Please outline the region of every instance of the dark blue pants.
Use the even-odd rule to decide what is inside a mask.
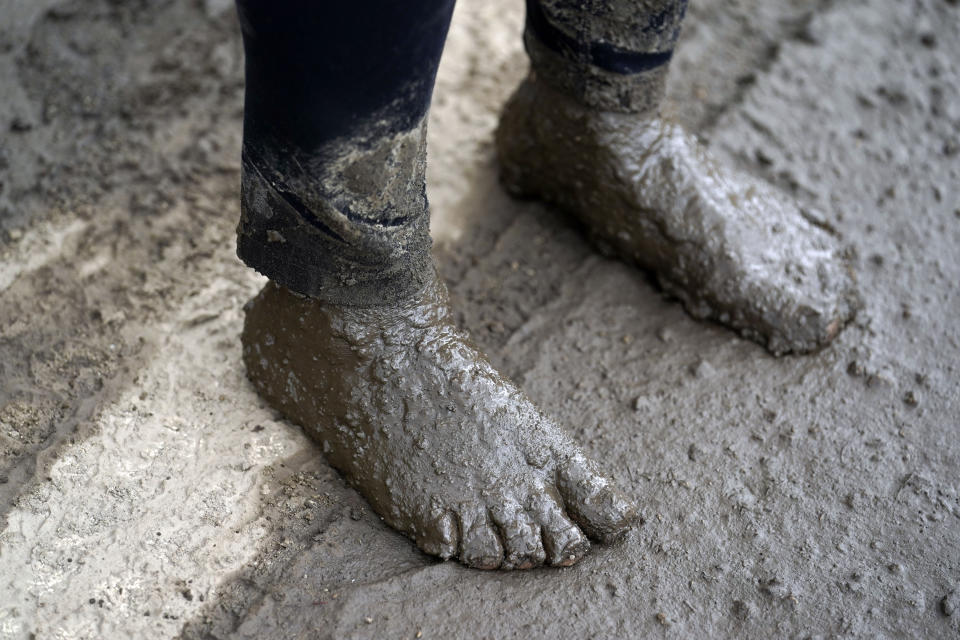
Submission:
[[[248,265],[299,293],[346,304],[394,301],[418,288],[430,274],[429,240],[424,178],[423,127],[455,0],[237,0],[246,57],[242,211],[237,252]],[[686,6],[686,0],[527,0],[526,47],[539,77],[595,108],[629,111],[652,101],[650,77],[661,85]]]
[[[427,112],[437,69],[454,6],[454,0],[237,0],[246,56],[245,136],[276,137],[306,149],[316,149],[335,138],[346,136],[373,114],[389,107],[392,130],[412,130]]]

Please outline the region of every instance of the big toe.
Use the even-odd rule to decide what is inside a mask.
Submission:
[[[827,238],[815,249],[811,249],[803,256],[803,242],[787,251],[780,269],[771,269],[766,278],[756,284],[749,297],[757,311],[758,320],[753,321],[758,327],[768,323],[766,347],[776,355],[790,352],[805,353],[824,347],[834,340],[843,328],[855,315],[861,303],[845,261],[841,256],[835,239]]]
[[[560,469],[557,478],[557,487],[565,503],[567,512],[570,516],[588,536],[604,543],[611,543],[623,535],[632,525],[637,517],[637,508],[633,501],[614,487],[610,481],[600,473],[595,463],[579,453],[570,458]]]

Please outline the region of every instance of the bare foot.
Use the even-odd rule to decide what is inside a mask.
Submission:
[[[296,294],[270,282],[247,306],[242,342],[247,373],[265,399],[319,442],[330,463],[345,475],[387,523],[411,537],[424,552],[480,568],[530,568],[544,563],[567,566],[577,561],[589,548],[588,536],[607,543],[628,529],[636,511],[631,501],[617,491],[563,430],[540,412],[515,385],[502,377],[452,320],[445,287],[435,278],[413,299],[397,305],[370,307],[331,306]]]
[[[695,139],[679,127],[657,118],[644,119],[636,115],[591,110],[530,77],[522,83],[505,108],[496,137],[504,185],[515,195],[540,198],[572,213],[585,223],[596,244],[655,272],[664,290],[680,299],[693,317],[714,319],[765,345],[774,354],[811,351],[828,344],[854,315],[858,301],[835,235],[805,218],[796,205],[778,194],[769,184],[716,164]]]

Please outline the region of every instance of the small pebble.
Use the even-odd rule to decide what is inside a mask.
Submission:
[[[750,618],[751,613],[751,608],[749,604],[741,600],[734,600],[732,608],[733,613],[737,618],[744,619]]]
[[[862,364],[856,361],[851,361],[848,366],[847,373],[852,376],[858,377],[862,377],[865,373],[865,369]]]
[[[942,598],[940,602],[940,608],[943,615],[949,617],[954,615],[960,607],[960,592],[956,591],[951,591]]]
[[[878,372],[867,377],[867,386],[871,388],[876,388],[883,387],[893,389],[896,385],[895,381],[887,372]]]
[[[717,372],[708,361],[701,359],[692,365],[689,370],[692,375],[697,378],[703,379],[712,377]]]

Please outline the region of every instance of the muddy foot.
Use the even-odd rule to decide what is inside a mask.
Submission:
[[[541,198],[580,217],[599,246],[655,272],[664,289],[679,298],[694,317],[714,319],[765,345],[774,354],[811,351],[828,344],[854,315],[858,300],[835,235],[805,217],[796,206],[765,183],[716,164],[694,138],[678,127],[656,118],[644,120],[635,115],[589,110],[540,82],[528,78],[506,105],[496,137],[504,184],[514,195]]]
[[[372,308],[328,306],[270,283],[249,303],[242,337],[244,363],[255,386],[273,407],[301,426],[320,444],[330,463],[343,473],[389,524],[412,538],[423,551],[479,568],[530,568],[544,563],[567,566],[577,561],[589,548],[588,536],[603,542],[613,541],[629,527],[635,510],[631,502],[616,490],[564,431],[538,411],[518,388],[502,377],[462,332],[454,326],[444,285],[434,279],[416,298],[399,305]]]

